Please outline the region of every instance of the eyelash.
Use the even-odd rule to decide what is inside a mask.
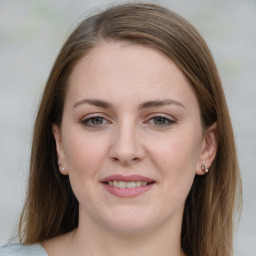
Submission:
[[[94,115],[89,116],[81,121],[81,124],[84,126],[91,128],[101,128],[103,125],[108,124],[112,123],[105,118],[97,114],[96,114]],[[146,121],[143,123],[149,124],[155,127],[160,128],[165,128],[170,126],[176,123],[177,122],[173,120],[161,115],[157,115],[157,114],[151,117]],[[97,119],[100,119],[102,122],[99,124],[92,124],[92,121]],[[154,122],[158,120],[156,119],[161,119],[157,121],[164,121],[164,124],[157,124]],[[150,121],[152,121],[155,123],[150,123]]]
[[[155,115],[146,121],[146,123],[150,123],[150,121],[157,121],[155,120],[160,119],[165,122],[163,123],[165,124],[158,124],[152,123],[151,125],[156,127],[159,128],[166,128],[176,123],[177,122],[173,120],[161,115],[155,114],[157,115]]]
[[[108,124],[106,123],[110,123],[107,119],[97,114],[89,116],[81,121],[81,124],[87,127],[92,128],[99,128],[103,125]],[[93,124],[89,122],[92,122],[94,120],[95,120],[98,119],[102,120],[102,123],[98,124]]]

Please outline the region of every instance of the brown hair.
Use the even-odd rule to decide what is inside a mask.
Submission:
[[[100,42],[106,41],[127,41],[137,44],[155,48],[163,52],[181,69],[196,93],[200,107],[203,126],[205,128],[216,122],[218,123],[218,149],[216,157],[208,175],[204,176],[196,176],[190,192],[186,200],[183,219],[181,241],[183,250],[187,255],[204,256],[232,256],[233,244],[233,221],[236,198],[241,199],[241,186],[235,146],[231,123],[219,75],[211,54],[205,42],[191,24],[175,13],[159,6],[151,4],[133,3],[112,7],[83,21],[79,25],[66,41],[57,58],[48,79],[35,123],[33,142],[31,154],[30,173],[27,195],[19,226],[19,233],[20,241],[24,243],[35,243],[70,231],[78,226],[78,203],[71,189],[68,177],[59,174],[55,142],[52,132],[52,123],[61,124],[63,108],[69,77],[78,60],[85,55]]]

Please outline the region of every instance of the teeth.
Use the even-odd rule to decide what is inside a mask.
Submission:
[[[136,187],[136,183],[134,181],[132,182],[127,182],[127,188],[135,188]]]
[[[146,186],[147,184],[147,182],[146,181],[142,181],[141,184],[142,186]]]
[[[122,181],[110,181],[109,180],[108,185],[120,188],[133,188],[142,186],[146,186],[148,183],[145,181],[132,181],[128,182]]]
[[[122,188],[126,188],[127,187],[127,183],[123,181],[119,181],[118,184],[119,182],[119,186],[117,187]]]
[[[113,186],[115,187],[119,187],[119,182],[117,181],[113,181]],[[110,185],[110,184],[109,183],[109,185]]]
[[[137,187],[141,186],[141,181],[136,181],[136,185]]]

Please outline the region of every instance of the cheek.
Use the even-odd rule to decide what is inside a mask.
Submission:
[[[167,170],[177,170],[182,171],[180,170],[188,171],[192,169],[195,170],[196,164],[199,156],[200,148],[200,144],[196,138],[191,136],[184,136],[184,134],[181,136],[172,136],[164,140],[159,143],[154,143],[154,147],[152,147],[151,154],[152,158],[159,164],[164,168],[167,168]]]
[[[174,194],[179,195],[183,194],[186,195],[189,191],[195,176],[196,167],[200,151],[200,135],[189,133],[183,133],[179,134],[173,134],[164,140],[154,144],[154,147],[152,147],[150,153],[153,160],[154,164],[157,168],[161,177],[166,185],[165,188],[171,189]]]
[[[106,150],[104,146],[104,141],[99,137],[91,136],[90,134],[86,134],[82,131],[73,132],[69,131],[69,135],[65,137],[66,139],[63,144],[65,153],[67,166],[69,173],[69,175],[73,176],[77,175],[79,179],[84,176],[88,177],[89,176],[95,176],[97,170],[104,158],[106,153]]]
[[[106,151],[103,145],[102,139],[96,138],[83,132],[79,133],[78,131],[72,133],[69,129],[68,137],[67,135],[63,144],[65,153],[68,173],[72,189],[81,206],[82,205],[90,208],[90,204],[81,203],[85,201],[90,202],[93,197],[93,193],[95,192],[95,188],[99,180],[99,170],[101,165],[105,158]]]

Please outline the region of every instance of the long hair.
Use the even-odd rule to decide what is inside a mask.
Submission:
[[[30,172],[26,200],[20,220],[18,233],[21,243],[35,243],[70,231],[78,226],[78,202],[73,193],[70,185],[68,176],[61,175],[58,169],[57,155],[54,138],[52,132],[52,123],[61,125],[64,103],[70,74],[78,61],[92,49],[102,42],[115,41],[125,41],[159,50],[165,54],[179,67],[194,90],[200,106],[202,124],[204,129],[217,122],[218,145],[217,154],[207,176],[196,176],[185,204],[182,227],[181,244],[185,253],[190,256],[231,256],[233,249],[233,235],[234,213],[236,202],[241,199],[241,184],[234,140],[231,122],[219,75],[212,56],[205,42],[192,25],[174,12],[153,4],[137,3],[130,3],[112,7],[100,13],[83,20],[65,42],[53,66],[43,94],[35,123],[31,153]]]

